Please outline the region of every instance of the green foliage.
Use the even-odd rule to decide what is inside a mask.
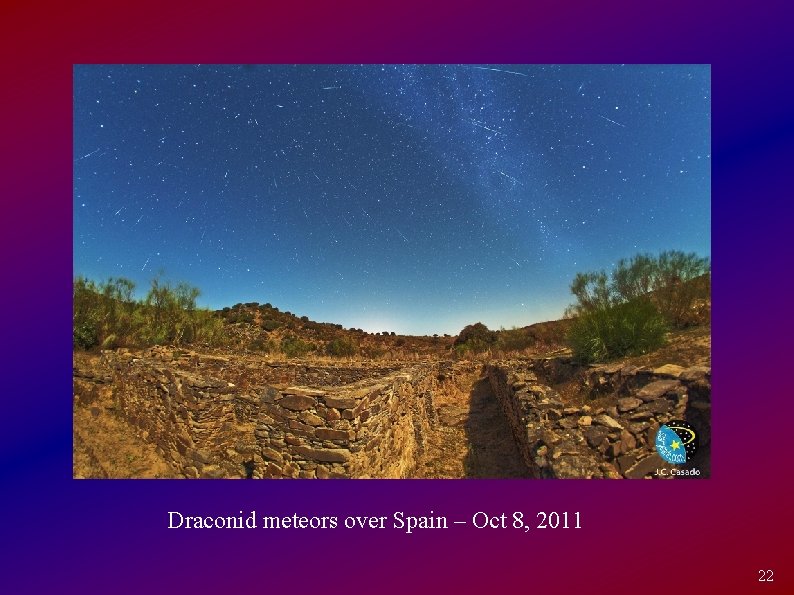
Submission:
[[[665,251],[656,256],[641,253],[628,260],[621,258],[609,277],[605,271],[576,274],[570,288],[578,302],[567,309],[566,315],[573,316],[596,309],[602,309],[641,298],[649,298],[673,328],[681,328],[701,321],[692,311],[698,301],[708,300],[710,293],[710,264],[708,259],[700,257],[695,254],[678,251]]]
[[[476,353],[484,352],[492,348],[497,340],[497,336],[495,332],[491,331],[483,323],[479,322],[474,324],[465,326],[453,343],[453,347],[458,354],[462,355],[470,351]]]
[[[111,278],[104,282],[97,284],[82,277],[77,277],[73,283],[73,345],[78,348],[89,349],[104,343],[110,335],[118,335],[111,343],[122,343],[121,338],[129,335],[132,331],[134,303],[132,299],[134,285],[131,281],[121,278]]]
[[[78,276],[73,283],[73,344],[75,348],[90,349],[98,346],[105,350],[123,346],[146,346],[156,344],[169,344],[176,345],[200,342],[214,344],[223,340],[223,321],[208,311],[196,308],[196,300],[200,293],[198,289],[183,283],[173,286],[155,277],[146,298],[137,302],[133,297],[135,286],[131,280],[112,278],[98,284]]]
[[[97,325],[90,321],[84,320],[79,322],[75,321],[73,331],[73,346],[85,350],[91,349],[99,343],[99,337],[97,331]]]
[[[646,298],[639,298],[631,301],[608,307],[600,307],[585,311],[575,318],[569,332],[569,340],[575,357],[581,361],[588,362],[604,361],[624,356],[644,354],[657,349],[664,344],[667,325],[657,308]]]
[[[571,292],[577,299],[577,303],[569,307],[566,313],[575,317],[569,332],[569,341],[576,357],[586,361],[601,361],[618,357],[649,352],[663,344],[666,328],[680,328],[703,321],[699,303],[708,301],[710,296],[710,265],[708,259],[678,251],[667,251],[655,256],[640,253],[629,260],[621,259],[609,277],[604,271],[577,274],[571,285]]]
[[[336,338],[327,344],[326,349],[327,354],[336,357],[351,357],[355,355],[359,352],[359,348],[356,342],[348,338],[343,337],[341,338]]]
[[[610,307],[615,301],[614,293],[608,282],[607,274],[603,271],[597,272],[577,273],[570,287],[571,291],[576,298],[578,303],[574,306],[573,314],[585,311]]]
[[[695,303],[699,300],[706,300],[710,298],[710,265],[708,259],[698,257],[694,254],[685,254],[681,252],[664,252],[659,256],[656,283],[654,288],[655,294],[655,301],[660,311],[673,327],[680,328],[699,322],[693,318],[692,310]]]
[[[269,319],[263,319],[260,325],[263,330],[270,332],[280,327],[282,325],[277,320]]]
[[[101,349],[116,349],[119,345],[119,341],[118,337],[114,334],[109,334],[103,341],[101,345]]]
[[[288,357],[301,357],[316,349],[316,346],[312,343],[303,341],[299,338],[292,335],[288,335],[281,340],[281,351]]]

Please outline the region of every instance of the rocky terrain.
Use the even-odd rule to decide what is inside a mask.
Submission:
[[[659,425],[674,418],[687,420],[700,430],[700,450],[694,463],[705,478],[709,473],[711,386],[710,381],[710,328],[699,327],[673,334],[668,345],[655,353],[601,365],[578,366],[564,349],[538,350],[502,358],[453,359],[439,356],[370,359],[276,358],[247,351],[189,350],[158,347],[144,350],[107,350],[97,353],[74,353],[74,477],[299,478],[461,478],[465,477],[530,478],[651,478],[663,463],[652,446]]]

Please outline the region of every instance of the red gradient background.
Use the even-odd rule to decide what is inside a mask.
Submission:
[[[425,592],[652,593],[679,590],[690,593],[791,592],[792,481],[788,468],[794,410],[790,385],[792,320],[790,163],[794,159],[790,28],[791,8],[785,3],[633,2],[502,3],[284,3],[91,2],[67,5],[7,2],[0,9],[2,140],[0,147],[3,275],[2,301],[4,362],[0,456],[3,508],[0,590],[7,593],[271,592]],[[711,63],[713,82],[713,479],[702,481],[357,481],[301,482],[76,481],[71,479],[71,376],[72,66],[76,63],[244,63],[453,62],[488,63]],[[167,511],[211,515],[253,510],[261,514],[352,515],[430,512],[465,521],[475,512],[581,511],[583,529],[522,532],[459,527],[408,534],[395,530],[168,531]],[[775,583],[758,583],[760,569],[774,569]]]

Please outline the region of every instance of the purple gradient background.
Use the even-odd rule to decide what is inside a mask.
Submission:
[[[7,593],[273,591],[479,591],[652,593],[680,589],[693,593],[781,592],[791,588],[792,479],[788,467],[794,409],[788,376],[792,330],[790,242],[792,205],[788,166],[794,161],[791,63],[790,8],[779,1],[742,6],[722,3],[571,2],[545,5],[458,2],[453,4],[350,2],[343,12],[332,3],[298,12],[255,2],[213,5],[144,2],[117,6],[91,1],[58,9],[14,2],[0,9],[0,45],[4,58],[0,98],[5,124],[1,149],[4,342],[6,348],[1,443],[3,516],[0,590]],[[71,479],[70,287],[71,283],[72,65],[76,63],[192,63],[363,62],[584,63],[712,63],[713,84],[713,478],[705,481],[354,481],[350,482],[76,481]],[[422,513],[432,511],[465,520],[475,512],[582,511],[584,530],[535,531],[455,529],[404,534],[398,531],[167,531],[166,511],[223,515],[255,508],[259,513],[323,515]],[[758,569],[775,569],[775,583],[758,584]]]

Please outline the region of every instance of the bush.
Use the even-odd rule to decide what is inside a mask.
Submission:
[[[485,351],[491,348],[497,342],[497,336],[495,332],[491,331],[483,323],[479,322],[474,324],[465,326],[454,342],[453,346],[456,352],[461,355],[469,351],[477,353]]]
[[[90,349],[98,345],[99,341],[96,324],[87,320],[83,320],[79,322],[75,321],[73,329],[73,346],[85,350]]]
[[[105,350],[127,345],[139,345],[166,344],[177,345],[196,342],[217,343],[224,340],[222,319],[211,312],[196,307],[196,299],[200,293],[198,289],[182,283],[173,287],[157,278],[153,280],[149,292],[144,300],[133,300],[134,283],[125,279],[111,279],[98,283],[77,276],[73,283],[73,345],[78,348],[89,349],[99,346]]]
[[[241,323],[249,324],[253,324],[255,319],[252,313],[246,311],[239,314],[237,318],[236,322]]]
[[[585,361],[601,361],[630,354],[645,353],[662,345],[667,327],[679,328],[704,322],[708,315],[708,304],[710,300],[710,265],[708,259],[678,251],[667,251],[655,256],[639,254],[628,260],[620,260],[611,274],[611,278],[603,271],[577,274],[571,285],[571,291],[578,301],[566,310],[566,315],[574,317],[569,334],[569,341],[576,356]]]
[[[514,328],[509,330],[503,329],[499,330],[496,347],[503,351],[522,351],[535,345],[535,337],[529,333],[527,329],[523,328]]]
[[[260,337],[254,340],[250,343],[249,348],[254,351],[261,351],[269,354],[273,354],[279,351],[280,347],[278,342],[272,339],[265,339]]]
[[[327,344],[326,349],[327,354],[336,357],[351,357],[357,354],[359,350],[358,345],[351,339],[345,338],[337,338]]]
[[[664,318],[648,298],[639,298],[628,302],[609,307],[596,308],[583,312],[573,321],[569,334],[569,340],[575,358],[586,363],[604,361],[624,356],[645,354],[658,348],[664,344],[667,325]]]
[[[604,271],[577,274],[571,285],[571,291],[577,299],[577,303],[567,309],[566,314],[574,316],[583,312],[606,308],[640,298],[649,298],[672,327],[681,328],[700,321],[694,313],[696,304],[710,298],[710,266],[708,258],[702,258],[693,253],[686,253],[678,251],[665,251],[655,257],[647,254],[639,254],[628,260],[621,258],[609,277]]]
[[[363,355],[369,359],[378,359],[384,356],[386,352],[385,350],[379,347],[375,346],[369,346],[363,349]]]
[[[120,343],[118,337],[114,334],[109,334],[103,341],[101,345],[101,349],[105,350],[106,349],[114,349],[119,347]]]
[[[278,321],[271,319],[264,319],[260,325],[263,330],[270,332],[280,327],[282,325]]]
[[[288,357],[300,357],[305,355],[310,352],[315,350],[316,346],[312,343],[306,342],[292,335],[288,335],[281,340],[281,351]]]

